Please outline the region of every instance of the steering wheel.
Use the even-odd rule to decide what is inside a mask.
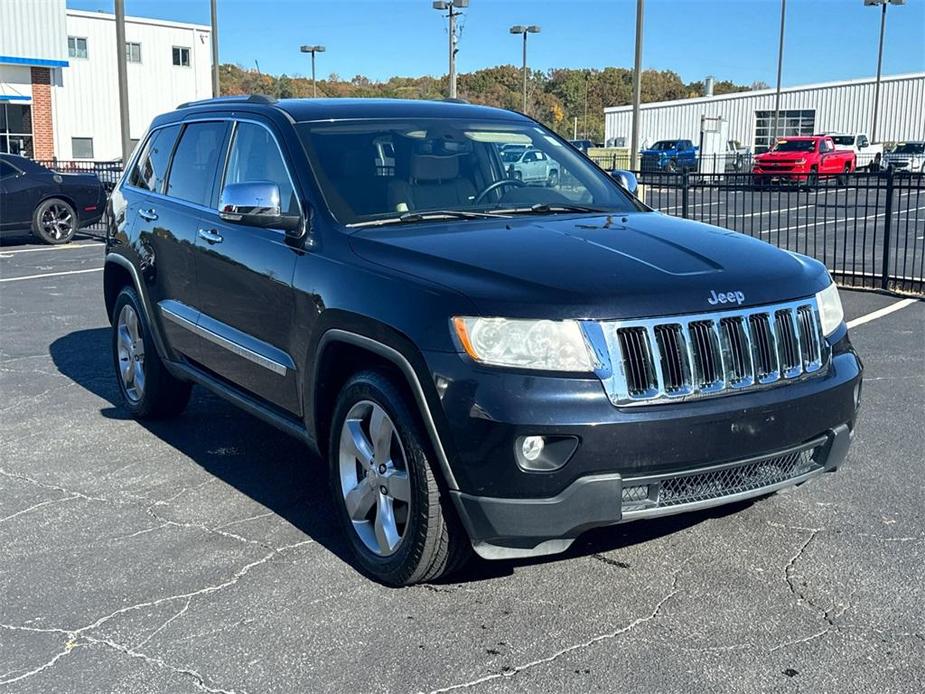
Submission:
[[[488,193],[507,185],[518,187],[524,187],[526,184],[521,180],[506,178],[492,183],[482,190],[476,197],[473,204],[480,204]]]

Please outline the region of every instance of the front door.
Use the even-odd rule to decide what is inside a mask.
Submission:
[[[289,245],[282,230],[255,227],[224,221],[217,213],[218,187],[211,206],[202,219],[197,244],[198,282],[201,302],[200,333],[207,336],[202,348],[202,362],[212,372],[278,407],[299,414],[298,377],[291,354],[294,310],[292,283],[296,260],[301,251]],[[283,155],[268,125],[243,120],[234,125],[223,184],[268,181],[279,187],[283,212],[299,215],[299,206]]]
[[[0,159],[0,210],[2,210],[2,226],[10,228],[27,227],[31,222],[33,212],[39,201],[41,190],[41,182],[34,177],[24,173],[5,160]]]

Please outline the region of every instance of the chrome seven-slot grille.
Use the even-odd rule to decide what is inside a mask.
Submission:
[[[828,356],[814,298],[790,303],[704,314],[654,319],[618,321],[600,323],[612,362],[612,377],[605,380],[610,398],[616,405],[648,404],[720,395],[769,386],[821,372]]]

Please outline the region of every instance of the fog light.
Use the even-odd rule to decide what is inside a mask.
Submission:
[[[535,461],[541,454],[545,446],[545,442],[543,436],[528,436],[523,439],[522,446],[522,453],[524,458],[529,461]]]
[[[528,472],[550,472],[561,468],[572,456],[578,447],[579,443],[578,437],[550,435],[546,436],[534,435],[516,437],[514,441],[514,456],[520,468]]]

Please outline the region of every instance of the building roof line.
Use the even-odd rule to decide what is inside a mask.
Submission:
[[[701,103],[715,102],[772,95],[776,93],[776,88],[764,89],[723,94],[710,97],[704,96],[656,102],[649,102],[641,104],[642,110],[680,105],[689,105]],[[832,88],[855,85],[871,84],[877,81],[874,77],[783,87],[781,94],[819,89]],[[925,79],[925,72],[884,75],[880,82],[889,82],[913,79]],[[604,112],[609,113],[628,111],[632,109],[632,105],[605,107]]]
[[[186,29],[194,29],[207,32],[211,30],[210,26],[206,24],[190,23],[149,17],[131,16],[126,15],[125,19],[127,24],[132,23]],[[77,10],[68,8],[65,15],[70,16],[93,19],[100,19],[115,22],[115,15],[111,13],[94,11]]]

